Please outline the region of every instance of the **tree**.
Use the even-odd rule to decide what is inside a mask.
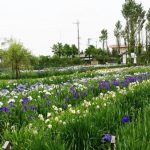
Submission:
[[[102,43],[102,46],[103,50],[106,49],[108,50],[108,46],[107,41],[108,37],[108,33],[106,29],[102,29],[104,30],[101,30],[101,34],[99,38]],[[105,46],[106,44],[106,48]]]
[[[93,45],[88,45],[90,46],[86,49],[85,50],[85,56],[86,54],[89,58],[89,61],[92,54],[93,55],[95,53],[96,49]]]
[[[74,43],[72,46],[71,44],[72,53],[72,57],[76,57],[74,56],[78,54],[78,49],[75,45]]]
[[[128,47],[128,53],[130,57],[131,52],[135,52],[137,45],[136,46],[136,41],[135,36],[136,38],[136,34],[137,32],[140,40],[140,34],[142,30],[144,22],[145,11],[143,9],[142,4],[138,4],[134,1],[136,0],[126,0],[124,4],[123,5],[122,9],[122,13],[124,17],[126,20],[127,35]],[[129,63],[131,63],[131,56],[129,59]]]
[[[150,9],[149,9],[146,16],[147,20],[147,23],[145,28],[146,32],[146,59],[148,64],[150,61]]]
[[[59,56],[59,59],[63,54],[64,56],[63,47],[62,43],[57,42],[59,43],[53,45],[52,50],[54,51],[52,51],[55,55]]]
[[[23,68],[28,67],[30,63],[29,61],[30,59],[31,54],[30,53],[27,49],[25,49],[21,43],[13,42],[12,42],[9,47],[6,53],[8,54],[6,54],[7,60],[7,62],[11,64],[12,72],[13,76],[15,72],[15,77],[16,79],[19,78],[20,73],[20,69]]]
[[[124,41],[124,45],[127,46],[127,34],[126,27],[125,29],[121,31],[121,37],[122,37]]]
[[[69,44],[65,44],[63,47],[64,56],[70,57],[72,54],[72,49]]]
[[[121,36],[121,32],[122,34],[121,28],[122,30],[122,26],[120,21],[117,21],[116,26],[115,24],[114,36],[116,37],[116,41],[118,49],[118,52],[120,52]]]

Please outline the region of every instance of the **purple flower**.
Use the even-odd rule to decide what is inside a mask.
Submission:
[[[67,104],[65,103],[63,103],[62,106],[63,109],[66,109],[67,108]]]
[[[5,112],[9,112],[10,111],[8,107],[6,106],[2,106],[0,109],[1,111]]]
[[[76,91],[73,95],[73,98],[78,98],[79,95]]]
[[[50,100],[46,100],[46,105],[48,105],[49,106],[51,102]]]
[[[22,105],[24,105],[28,103],[29,103],[29,99],[25,97],[26,98],[22,98]]]
[[[82,92],[82,95],[86,96],[87,94],[87,92]]]
[[[23,110],[27,111],[25,110],[27,110],[27,106],[25,104],[23,107]]]
[[[113,82],[114,87],[115,86],[119,86],[119,81],[115,80]]]
[[[36,106],[32,106],[34,105],[30,106],[31,111],[32,110],[36,110]]]
[[[107,134],[106,134],[102,136],[102,140],[106,142],[107,142],[111,141],[111,137],[112,139],[111,135]]]
[[[125,116],[122,118],[122,122],[125,123],[129,122],[130,121],[129,116]]]
[[[64,98],[65,101],[69,101],[69,98]]]

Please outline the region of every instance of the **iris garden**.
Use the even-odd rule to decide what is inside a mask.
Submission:
[[[2,146],[5,141],[10,141],[13,145],[13,149],[20,150],[26,150],[31,149],[40,150],[42,149],[47,150],[51,149],[64,150],[77,150],[86,149],[84,150],[110,149],[110,143],[112,135],[115,135],[117,139],[116,145],[118,149],[148,150],[150,147],[149,137],[148,132],[150,128],[149,118],[150,110],[150,67],[146,67],[132,67],[101,69],[96,68],[92,70],[88,70],[84,72],[69,74],[70,75],[65,74],[60,76],[53,76],[44,78],[34,79],[10,80],[1,80],[0,87],[0,113],[1,117],[0,122],[0,142]]]

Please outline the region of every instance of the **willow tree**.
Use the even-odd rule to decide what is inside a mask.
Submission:
[[[9,47],[7,51],[7,60],[9,64],[11,64],[12,71],[13,77],[15,73],[15,77],[16,79],[19,78],[20,74],[20,70],[26,68],[28,65],[29,67],[30,61],[30,56],[31,56],[30,52],[26,49],[25,49],[21,43],[13,42],[12,42]]]

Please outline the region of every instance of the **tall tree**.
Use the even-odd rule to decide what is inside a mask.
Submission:
[[[136,33],[140,33],[142,28],[143,28],[144,20],[143,18],[145,14],[145,11],[143,9],[142,4],[138,4],[134,1],[136,0],[126,0],[124,4],[123,5],[122,9],[122,13],[125,19],[126,19],[127,33],[128,49],[128,51],[129,57],[131,53],[131,52],[135,52],[136,48],[137,44],[136,46],[136,41],[135,36],[136,38]],[[131,62],[131,57],[130,57],[129,62],[130,64]]]
[[[127,36],[126,27],[125,29],[121,31],[121,37],[122,37],[124,41],[124,45],[127,46]]]
[[[145,28],[146,32],[146,55],[147,63],[149,63],[150,61],[150,9],[149,9],[146,16],[147,20],[147,23]]]
[[[104,49],[108,50],[108,46],[107,42],[108,38],[108,33],[106,29],[102,29],[104,30],[101,30],[101,34],[99,38],[102,43],[102,47],[104,51]]]
[[[121,36],[122,30],[122,26],[120,21],[117,21],[116,26],[115,24],[114,35],[116,37],[116,41],[118,49],[118,52],[120,52]]]

